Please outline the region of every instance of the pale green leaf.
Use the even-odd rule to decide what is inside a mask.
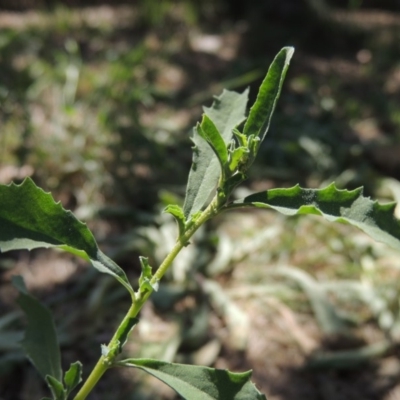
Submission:
[[[387,244],[396,249],[400,250],[400,221],[396,219],[394,215],[395,203],[381,204],[362,195],[362,187],[351,191],[337,189],[333,183],[324,189],[304,189],[297,185],[291,188],[283,189],[274,189],[254,194],[230,204],[227,208],[233,208],[250,206],[261,208],[271,208],[285,215],[308,214],[320,215],[330,221],[336,221],[356,226],[376,240]]]
[[[21,344],[27,356],[43,378],[44,380],[48,374],[55,379],[61,382],[62,375],[60,351],[53,319],[50,311],[35,298],[28,293],[23,280],[21,276],[14,276],[12,279],[13,284],[18,290],[20,294],[17,301],[27,316],[28,322],[26,329],[24,338]]]
[[[180,364],[164,362],[150,359],[127,359],[117,363],[117,365],[138,368],[145,371],[159,379],[175,390],[179,395],[188,400],[266,400],[265,396],[259,392],[250,380],[251,376],[251,371],[240,373],[233,373],[227,370],[215,369],[207,367]]]
[[[0,252],[12,250],[57,247],[72,253],[90,261],[95,268],[104,273],[111,274],[133,294],[133,291],[123,270],[103,253],[99,249],[93,235],[84,223],[78,220],[71,212],[64,209],[60,203],[56,203],[50,194],[37,187],[31,179],[27,177],[22,184],[0,185]]]
[[[181,236],[185,233],[186,219],[183,210],[179,205],[175,204],[169,204],[164,210],[164,212],[169,213],[174,217],[178,225],[179,232],[179,236]]]
[[[211,147],[198,133],[195,128],[192,139],[194,144],[193,151],[193,161],[188,180],[184,206],[184,214],[187,220],[194,214],[202,209],[216,188],[221,171],[217,157]],[[204,108],[205,114],[213,123],[220,134],[226,146],[229,144],[233,135],[232,130],[244,120],[248,96],[247,90],[241,94],[230,91],[224,90],[222,94],[216,98],[211,108]]]

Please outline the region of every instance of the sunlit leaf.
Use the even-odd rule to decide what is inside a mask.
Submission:
[[[294,52],[294,47],[285,47],[278,53],[270,66],[266,76],[260,87],[256,101],[253,105],[250,110],[249,116],[245,124],[243,134],[247,136],[253,135],[259,137],[263,141],[268,131],[273,113],[280,94],[280,93],[291,58]]]
[[[232,373],[230,371],[199,366],[170,363],[149,359],[127,359],[117,363],[117,365],[138,368],[154,376],[162,381],[175,390],[179,395],[188,400],[266,400],[265,396],[259,392],[250,380],[251,376],[251,371],[240,373]]]
[[[228,159],[228,155],[227,146],[223,140],[221,135],[214,124],[212,120],[204,113],[202,121],[196,128],[199,135],[210,144],[220,163],[222,169],[226,163]]]
[[[22,184],[0,185],[0,252],[12,250],[57,247],[81,257],[91,262],[93,266],[103,273],[111,274],[133,294],[133,291],[123,270],[103,253],[99,249],[93,235],[84,223],[78,220],[71,212],[64,209],[60,203],[56,203],[50,194],[37,187],[31,179],[27,177]]]
[[[394,213],[396,203],[381,204],[362,195],[362,188],[350,191],[337,189],[333,183],[324,189],[305,189],[297,185],[291,188],[283,189],[275,189],[253,194],[231,204],[228,208],[244,207],[249,206],[260,208],[270,208],[286,215],[309,214],[320,215],[330,221],[336,221],[356,226],[376,240],[387,244],[396,249],[400,250],[400,221],[396,219]]]
[[[198,133],[195,128],[192,139],[194,144],[193,151],[193,161],[188,180],[184,206],[184,214],[187,219],[194,214],[201,210],[216,188],[221,172],[218,159],[210,145]],[[230,91],[224,90],[222,94],[216,98],[211,108],[204,108],[205,113],[215,126],[220,134],[226,146],[228,145],[233,135],[232,130],[244,120],[248,94],[247,90],[241,94]]]
[[[164,212],[169,213],[174,216],[175,219],[178,225],[179,232],[179,236],[183,235],[184,231],[185,231],[186,219],[182,209],[179,205],[175,204],[169,204],[164,210]]]

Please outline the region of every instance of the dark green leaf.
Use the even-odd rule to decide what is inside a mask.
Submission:
[[[274,189],[254,194],[233,203],[228,208],[251,206],[262,208],[271,208],[285,215],[308,214],[320,215],[330,221],[336,221],[353,225],[357,227],[378,241],[383,242],[400,251],[400,221],[396,219],[394,215],[395,203],[382,204],[362,196],[362,188],[350,191],[337,189],[333,183],[324,189],[304,189],[298,186],[286,189]]]
[[[61,382],[53,377],[54,376],[47,375],[46,377],[46,381],[51,391],[53,396],[53,400],[65,400],[66,398],[66,393],[64,388]]]
[[[78,362],[71,363],[69,370],[65,372],[64,379],[67,391],[67,395],[69,395],[74,388],[82,381],[82,366],[81,362],[77,361]]]
[[[111,274],[130,291],[133,296],[133,291],[123,270],[99,250],[93,235],[84,223],[80,222],[71,212],[64,209],[60,203],[56,203],[50,194],[37,187],[31,179],[27,177],[22,184],[0,185],[0,252],[21,249],[32,249],[40,247],[57,247],[79,256],[91,262],[101,272]]]
[[[266,400],[265,396],[259,392],[250,380],[251,375],[251,371],[240,373],[233,373],[229,371],[199,366],[170,363],[149,359],[127,359],[116,364],[118,365],[139,368],[154,376],[162,381],[172,388],[180,395],[188,400]]]
[[[192,139],[194,143],[193,152],[193,161],[189,176],[184,206],[184,214],[187,219],[197,212],[201,210],[216,188],[221,172],[216,155],[210,146],[198,133],[195,128]],[[241,94],[224,90],[220,97],[216,98],[211,108],[204,108],[205,113],[210,119],[221,134],[221,136],[226,146],[228,145],[232,137],[232,130],[244,120],[245,116],[245,111],[248,98],[248,90]]]
[[[23,280],[19,275],[12,278],[13,285],[19,290],[20,294],[17,301],[27,316],[28,323],[22,345],[28,357],[44,379],[49,375],[55,378],[56,380],[61,381],[62,377],[62,373],[60,357],[60,351],[53,319],[49,310],[34,297],[28,293]]]
[[[116,335],[119,339],[118,348],[119,346],[118,353],[120,353],[123,347],[126,343],[128,339],[129,335],[135,326],[138,324],[139,320],[140,319],[132,317],[123,321],[118,328]]]
[[[211,119],[204,113],[202,121],[196,128],[199,135],[210,144],[220,163],[222,169],[223,169],[228,159],[227,145],[225,143],[221,135]]]
[[[294,52],[294,47],[284,47],[277,55],[273,61],[264,80],[261,85],[259,91],[256,101],[250,111],[249,116],[244,127],[243,134],[247,136],[253,135],[263,140],[269,129],[270,123],[283,83],[289,64],[291,58]]]

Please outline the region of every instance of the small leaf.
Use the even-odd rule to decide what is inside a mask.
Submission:
[[[229,152],[229,168],[231,172],[234,172],[238,167],[241,163],[245,163],[247,160],[247,156],[249,153],[249,151],[247,147],[239,146]]]
[[[227,146],[218,130],[211,119],[204,113],[201,124],[196,127],[197,131],[201,137],[209,143],[217,157],[221,165],[222,170],[227,162],[228,158]]]
[[[54,376],[47,375],[46,377],[46,381],[51,391],[53,396],[53,400],[65,400],[66,398],[66,393],[62,383],[58,380],[53,377]]]
[[[304,189],[297,185],[291,188],[283,189],[275,189],[253,194],[241,200],[236,201],[226,208],[231,208],[251,206],[261,208],[271,208],[285,215],[310,214],[320,215],[328,220],[351,224],[357,227],[378,241],[385,243],[394,248],[400,250],[400,221],[396,219],[394,215],[395,203],[382,204],[362,196],[362,187],[351,191],[337,189],[333,183],[324,189]]]
[[[140,319],[133,317],[129,318],[128,318],[121,323],[116,333],[116,337],[118,337],[119,342],[118,344],[119,348],[118,353],[120,353],[123,347],[126,343],[128,339],[129,335],[133,329],[138,323]]]
[[[140,292],[144,292],[149,290],[153,290],[157,291],[158,289],[158,283],[157,281],[155,285],[151,281],[153,277],[152,271],[152,267],[150,266],[148,262],[148,258],[140,256],[139,258],[142,270],[141,274],[139,278],[139,290]]]
[[[178,205],[174,204],[169,204],[164,210],[164,212],[169,213],[174,216],[175,219],[178,225],[179,232],[179,236],[183,235],[185,231],[186,219],[183,212],[182,208]]]
[[[107,273],[115,277],[133,296],[133,290],[123,270],[99,250],[93,235],[84,223],[78,220],[71,212],[64,209],[60,203],[56,203],[50,194],[37,187],[31,179],[27,177],[20,186],[13,183],[9,185],[0,185],[0,252],[12,250],[57,247],[81,257],[91,262],[93,266],[103,273]]]
[[[13,285],[18,289],[20,294],[17,301],[27,316],[28,323],[22,345],[28,357],[44,379],[49,375],[61,382],[62,374],[60,352],[54,323],[50,311],[35,298],[28,293],[23,280],[21,276],[12,276]]]
[[[218,160],[214,152],[207,142],[201,137],[195,128],[192,139],[194,143],[193,152],[193,161],[188,180],[184,206],[184,214],[187,220],[194,214],[201,210],[216,188],[219,178],[221,174],[221,170],[218,165]],[[244,120],[248,94],[247,90],[241,94],[230,91],[224,90],[220,97],[216,98],[211,108],[204,108],[205,114],[213,123],[220,134],[226,146],[229,144],[232,137],[232,130]]]
[[[69,395],[72,391],[82,380],[82,366],[81,362],[77,361],[78,362],[71,363],[69,370],[65,372],[64,379],[67,391],[67,395]]]
[[[270,66],[266,76],[260,87],[257,98],[250,111],[249,116],[244,127],[243,134],[247,136],[253,135],[260,138],[263,141],[268,131],[273,113],[283,84],[290,60],[294,52],[294,47],[285,47],[278,53]]]
[[[139,368],[161,380],[177,392],[181,396],[188,400],[266,400],[265,396],[259,392],[250,380],[251,375],[251,371],[240,373],[233,373],[227,370],[215,369],[207,367],[180,364],[164,362],[150,359],[128,359],[116,363],[120,366]]]

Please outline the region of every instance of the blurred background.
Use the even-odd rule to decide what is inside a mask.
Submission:
[[[285,45],[296,48],[270,131],[245,186],[238,189],[236,195],[295,184],[316,188],[335,182],[339,188],[365,187],[364,194],[384,202],[400,200],[400,3],[396,0],[274,0],[235,2],[224,0],[167,0],[105,1],[1,0],[0,5],[0,183],[21,182],[27,175],[88,224],[104,251],[123,267],[133,283],[140,274],[138,255],[149,256],[151,265],[157,266],[172,246],[176,232],[175,221],[161,212],[167,203],[182,203],[191,159],[191,128],[200,118],[202,111],[223,88],[241,92],[250,85],[250,105],[274,55]],[[151,357],[241,371],[253,369],[253,380],[269,400],[400,399],[400,375],[399,254],[349,226],[331,224],[317,217],[285,218],[271,211],[223,214],[202,229],[175,262],[173,268],[141,313],[141,320],[125,350],[125,357]],[[129,306],[128,294],[110,277],[102,276],[77,258],[53,251],[10,252],[0,255],[0,400],[32,400],[49,394],[19,348],[25,321],[15,302],[17,294],[10,282],[12,274],[22,274],[29,289],[52,309],[59,333],[64,368],[77,359],[83,362],[85,377],[100,355],[100,344],[107,342]],[[109,370],[90,399],[168,400],[178,398],[168,387],[137,371]]]

